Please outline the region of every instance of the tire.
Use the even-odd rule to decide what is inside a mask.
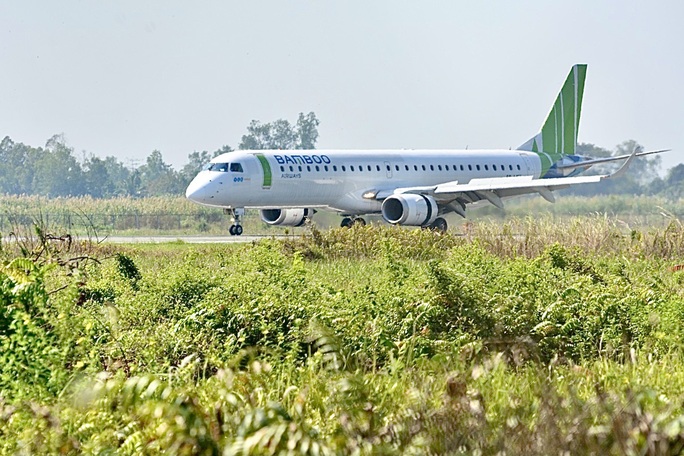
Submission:
[[[351,227],[353,223],[351,218],[347,217],[346,217],[342,219],[341,226],[343,228],[347,228]]]
[[[236,230],[235,232],[236,227],[235,225],[231,225],[231,226],[229,230],[230,235],[236,235]]]
[[[434,230],[442,233],[446,232],[448,228],[448,224],[444,218],[439,217],[431,224],[430,228]]]
[[[239,235],[238,236],[242,235],[243,231],[243,227],[241,225],[237,225],[236,227],[235,225],[235,235]]]

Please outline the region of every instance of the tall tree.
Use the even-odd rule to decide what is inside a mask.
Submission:
[[[108,171],[105,161],[92,155],[84,160],[83,168],[84,190],[85,194],[88,194],[94,198],[110,197],[114,195],[115,188]]]
[[[317,118],[314,112],[310,112],[307,114],[299,113],[299,117],[297,123],[297,132],[298,140],[297,149],[314,149],[319,135],[317,128],[320,122]]]
[[[104,164],[111,181],[114,185],[113,196],[118,196],[135,195],[139,193],[139,188],[129,188],[129,181],[132,170],[127,167],[115,157],[111,156],[107,156],[104,160]]]
[[[182,194],[183,190],[182,181],[179,175],[173,169],[170,165],[163,161],[163,157],[160,151],[154,150],[147,158],[145,164],[139,168],[141,174],[142,192],[142,196],[157,196],[167,194]]]
[[[16,143],[6,136],[0,143],[0,192],[11,194],[33,194],[33,188],[32,186],[34,170],[35,160],[42,152],[41,148],[37,150],[22,143]]]
[[[635,158],[634,161],[628,170],[628,174],[637,182],[641,185],[645,185],[654,179],[659,176],[660,170],[662,163],[662,159],[660,155],[653,155],[649,156]],[[642,146],[637,142],[633,140],[627,140],[617,146],[614,155],[627,155],[632,153],[635,148],[642,148]]]
[[[73,154],[73,149],[68,146],[63,135],[55,135],[48,140],[41,156],[35,163],[33,178],[33,192],[51,197],[62,196],[73,196],[85,194],[83,175],[81,167]]]
[[[183,167],[180,172],[181,177],[187,185],[201,169],[209,163],[211,159],[210,155],[208,151],[203,151],[201,152],[195,151],[188,155],[188,161]]]
[[[681,199],[684,195],[684,164],[681,163],[669,169],[664,179],[658,178],[654,179],[649,185],[649,192],[652,194],[660,194],[674,200]]]
[[[318,136],[317,126],[319,122],[314,113],[310,112],[307,116],[300,112],[296,126],[292,126],[288,120],[281,119],[268,123],[263,124],[257,120],[253,120],[247,128],[248,133],[243,135],[238,148],[242,150],[287,149],[314,149]]]

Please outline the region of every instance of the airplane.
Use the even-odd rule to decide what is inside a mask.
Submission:
[[[231,235],[242,235],[241,219],[246,208],[259,209],[263,221],[269,225],[300,226],[318,210],[332,210],[343,216],[341,226],[365,225],[364,215],[380,214],[389,224],[423,227],[441,231],[447,231],[447,223],[443,215],[453,212],[465,218],[467,206],[490,204],[503,209],[505,199],[525,194],[536,193],[550,202],[556,201],[552,192],[573,185],[597,182],[622,175],[635,157],[664,152],[660,150],[644,152],[636,149],[630,154],[617,157],[595,158],[576,155],[577,139],[587,65],[577,63],[571,69],[540,132],[516,149],[472,150],[238,150],[216,156],[194,179],[187,188],[186,197],[195,203],[221,208],[232,217]],[[623,165],[613,174],[582,176],[578,175],[593,165],[624,159]]]

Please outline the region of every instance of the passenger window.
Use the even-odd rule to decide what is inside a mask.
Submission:
[[[293,166],[289,166],[290,173],[291,172],[295,171],[293,170]]]
[[[488,165],[485,164],[484,167],[485,170],[488,170]]]
[[[418,171],[418,166],[416,165],[414,165],[414,171]]]
[[[320,171],[320,167],[317,165],[316,164],[315,169],[318,173]]]
[[[282,172],[284,172],[285,171],[284,166],[280,166],[281,173]]]
[[[479,172],[480,168],[480,165],[478,164],[477,163],[476,168]]]
[[[434,171],[434,165],[430,165],[430,170],[433,171]]]
[[[512,165],[509,165],[509,170],[511,170],[512,172],[513,168]]]
[[[464,165],[460,165],[460,170],[463,171],[464,171]]]
[[[359,172],[363,172],[363,166],[361,166],[363,165],[359,166]]]
[[[354,165],[350,166],[350,171],[352,171],[353,173],[354,169],[354,166],[352,166]]]
[[[472,171],[472,165],[469,164],[468,167],[469,170]]]
[[[424,165],[422,165],[422,170],[425,171],[426,171],[426,166]]]
[[[381,170],[379,165],[376,165],[376,168],[378,172]]]
[[[325,164],[324,169],[327,173],[329,170],[328,166],[326,165]]]
[[[387,171],[391,171],[391,169],[390,165],[387,165]]]
[[[395,165],[395,170],[398,171],[399,171],[400,167],[399,169],[399,165]]]
[[[449,165],[445,165],[445,170],[448,171],[449,171]]]
[[[408,171],[409,171],[409,166],[407,165],[405,165],[405,170]]]
[[[438,165],[438,170],[441,171],[442,171],[442,166],[440,165]]]
[[[495,172],[497,169],[496,165],[494,164],[492,167]]]
[[[307,171],[310,172],[311,172],[311,166],[307,165]]]
[[[341,166],[342,171],[345,172],[346,171],[346,167],[344,166],[345,165]]]
[[[518,171],[519,170],[521,170],[521,168],[519,164],[517,166]]]
[[[300,166],[298,166],[298,171],[301,172],[302,171],[302,167]]]
[[[337,172],[337,166],[335,165],[333,165],[333,171],[336,172]]]

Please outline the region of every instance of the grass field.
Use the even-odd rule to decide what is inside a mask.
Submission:
[[[36,223],[49,227],[51,231],[83,236],[104,237],[108,235],[149,235],[153,234],[182,235],[204,234],[213,235],[227,235],[231,221],[220,209],[205,207],[192,203],[183,197],[129,198],[95,199],[87,197],[49,199],[41,197],[15,196],[0,196],[0,232],[4,234],[29,227]],[[447,218],[450,227],[457,232],[467,230],[471,222],[487,220],[497,224],[513,218],[540,217],[556,220],[566,220],[573,217],[589,215],[604,215],[609,218],[621,221],[627,231],[631,228],[664,227],[673,219],[684,216],[684,203],[656,197],[623,196],[600,196],[589,198],[561,196],[554,205],[537,196],[518,198],[507,201],[505,211],[490,206],[468,210],[468,220],[450,213]],[[244,219],[244,233],[262,235],[305,234],[307,229],[301,228],[269,226],[261,222],[258,211],[249,209]],[[341,219],[337,214],[321,211],[313,217],[314,223],[321,229],[339,227]],[[367,217],[370,223],[382,224],[379,216]]]
[[[684,227],[674,218],[665,226],[635,228],[604,215],[557,220],[528,218],[468,222],[458,236],[421,230],[378,227],[326,230],[308,229],[305,236],[240,245],[192,245],[116,246],[54,240],[42,232],[38,239],[3,243],[0,277],[0,454],[158,454],[680,454],[684,448],[684,291]]]

